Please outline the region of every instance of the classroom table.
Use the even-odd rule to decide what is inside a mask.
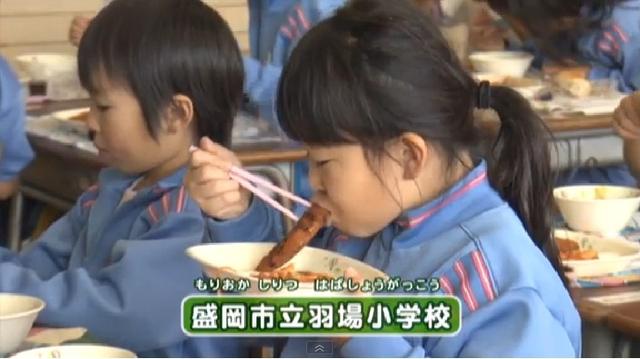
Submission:
[[[611,125],[612,121],[612,114],[586,116],[578,113],[562,115],[541,115],[552,137],[550,143],[550,149],[552,166],[559,170],[579,168],[590,162],[602,165],[620,164],[624,162],[622,141],[615,133]],[[500,124],[496,117],[490,113],[486,115],[480,114],[478,124],[481,129],[490,135],[498,133]]]
[[[61,210],[69,210],[78,196],[96,181],[99,170],[104,166],[95,154],[82,149],[58,142],[49,138],[27,134],[36,154],[36,158],[22,174],[20,191],[12,199],[10,212],[9,237],[9,247],[16,250],[20,247],[19,229],[21,225],[21,219],[23,196],[31,197]],[[292,183],[282,171],[283,166],[288,167],[289,178],[293,178],[293,163],[306,158],[307,153],[303,148],[293,145],[289,142],[283,142],[252,145],[245,145],[233,147],[244,166],[248,166],[252,170],[269,178],[281,187],[292,189]],[[556,142],[567,143],[564,156],[569,158],[559,165],[571,168],[580,165],[582,159],[574,154],[576,145],[570,141],[578,142],[586,138],[612,137],[611,115],[589,116],[574,114],[561,118],[546,117],[545,121],[552,133]],[[88,106],[87,100],[76,100],[72,101],[50,102],[35,107],[27,108],[30,116],[42,116],[57,111]],[[500,123],[495,119],[488,118],[480,121],[480,126],[487,131],[496,132]],[[621,161],[622,152],[616,160]]]
[[[574,289],[573,296],[583,322],[583,356],[590,357],[629,357],[632,345],[636,345],[635,350],[639,350],[640,340],[640,296],[636,296],[623,303],[604,304],[591,300],[598,297],[616,295],[631,295],[640,294],[640,284],[617,287],[587,288]]]

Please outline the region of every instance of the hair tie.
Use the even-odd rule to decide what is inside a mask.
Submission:
[[[491,108],[491,85],[489,81],[481,81],[478,85],[477,104],[477,108],[482,109],[487,109]]]

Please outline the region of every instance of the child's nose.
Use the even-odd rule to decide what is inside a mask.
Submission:
[[[86,123],[89,130],[90,135],[90,139],[91,138],[95,137],[95,133],[99,132],[99,127],[95,112],[96,111],[92,108],[89,112]]]
[[[309,182],[310,186],[315,193],[319,192],[324,190],[323,186],[319,172],[316,167],[316,166],[311,165],[313,166],[309,166]]]

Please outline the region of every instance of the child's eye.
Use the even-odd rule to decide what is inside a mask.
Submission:
[[[96,110],[97,108],[98,112],[105,112],[110,109],[110,106],[96,105]]]
[[[319,160],[321,161],[316,161],[316,165],[319,167],[321,167],[325,165],[331,161],[332,160]]]

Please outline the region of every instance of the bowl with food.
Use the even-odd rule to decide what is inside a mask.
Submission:
[[[589,234],[562,229],[554,230],[554,235],[560,254],[563,264],[571,269],[571,274],[577,277],[588,277],[606,275],[619,272],[629,268],[636,260],[640,259],[640,244],[629,241],[621,237],[615,238],[607,238],[597,235]]]
[[[200,263],[209,277],[239,279],[249,279],[250,287],[245,293],[252,295],[258,294],[307,296],[320,295],[349,295],[349,291],[341,287],[336,290],[316,291],[315,280],[342,278],[346,279],[345,272],[358,273],[358,280],[368,280],[373,281],[379,278],[386,278],[385,274],[377,269],[357,260],[331,251],[307,246],[321,228],[325,226],[330,215],[328,211],[315,204],[311,205],[282,242],[276,243],[232,243],[206,244],[190,247],[186,252],[188,256]],[[296,280],[298,284],[294,290],[260,290],[259,281],[280,280]]]
[[[25,339],[32,327],[34,322],[38,315],[45,308],[45,303],[40,299],[35,297],[10,293],[0,293],[0,354],[6,354],[15,351]]]
[[[13,358],[38,358],[42,359],[57,358],[67,359],[68,358],[78,359],[93,358],[137,358],[136,354],[128,350],[111,346],[97,345],[71,344],[73,345],[65,345],[45,347],[22,351],[13,356]]]
[[[343,288],[342,290],[315,291],[315,280],[325,279],[344,278],[346,270],[352,270],[360,276],[359,280],[368,280],[373,281],[378,278],[387,278],[385,274],[377,269],[355,259],[327,250],[306,246],[301,250],[290,260],[278,268],[263,270],[257,270],[258,264],[278,245],[274,243],[222,243],[218,244],[205,244],[188,248],[187,255],[200,263],[205,273],[212,278],[248,279],[250,283],[250,288],[242,294],[251,295],[261,294],[291,296],[318,296],[333,295],[337,296],[353,294]],[[259,280],[271,282],[272,279],[293,280],[297,281],[297,288],[293,290],[276,290],[272,287],[265,291],[259,290]]]
[[[508,76],[522,78],[528,70],[534,58],[530,53],[519,51],[485,51],[473,53],[468,57],[475,71],[481,73]]]
[[[555,188],[553,193],[555,201],[565,221],[572,230],[601,234],[605,236],[616,236],[627,224],[640,205],[640,189],[630,187],[606,185],[579,185]]]

